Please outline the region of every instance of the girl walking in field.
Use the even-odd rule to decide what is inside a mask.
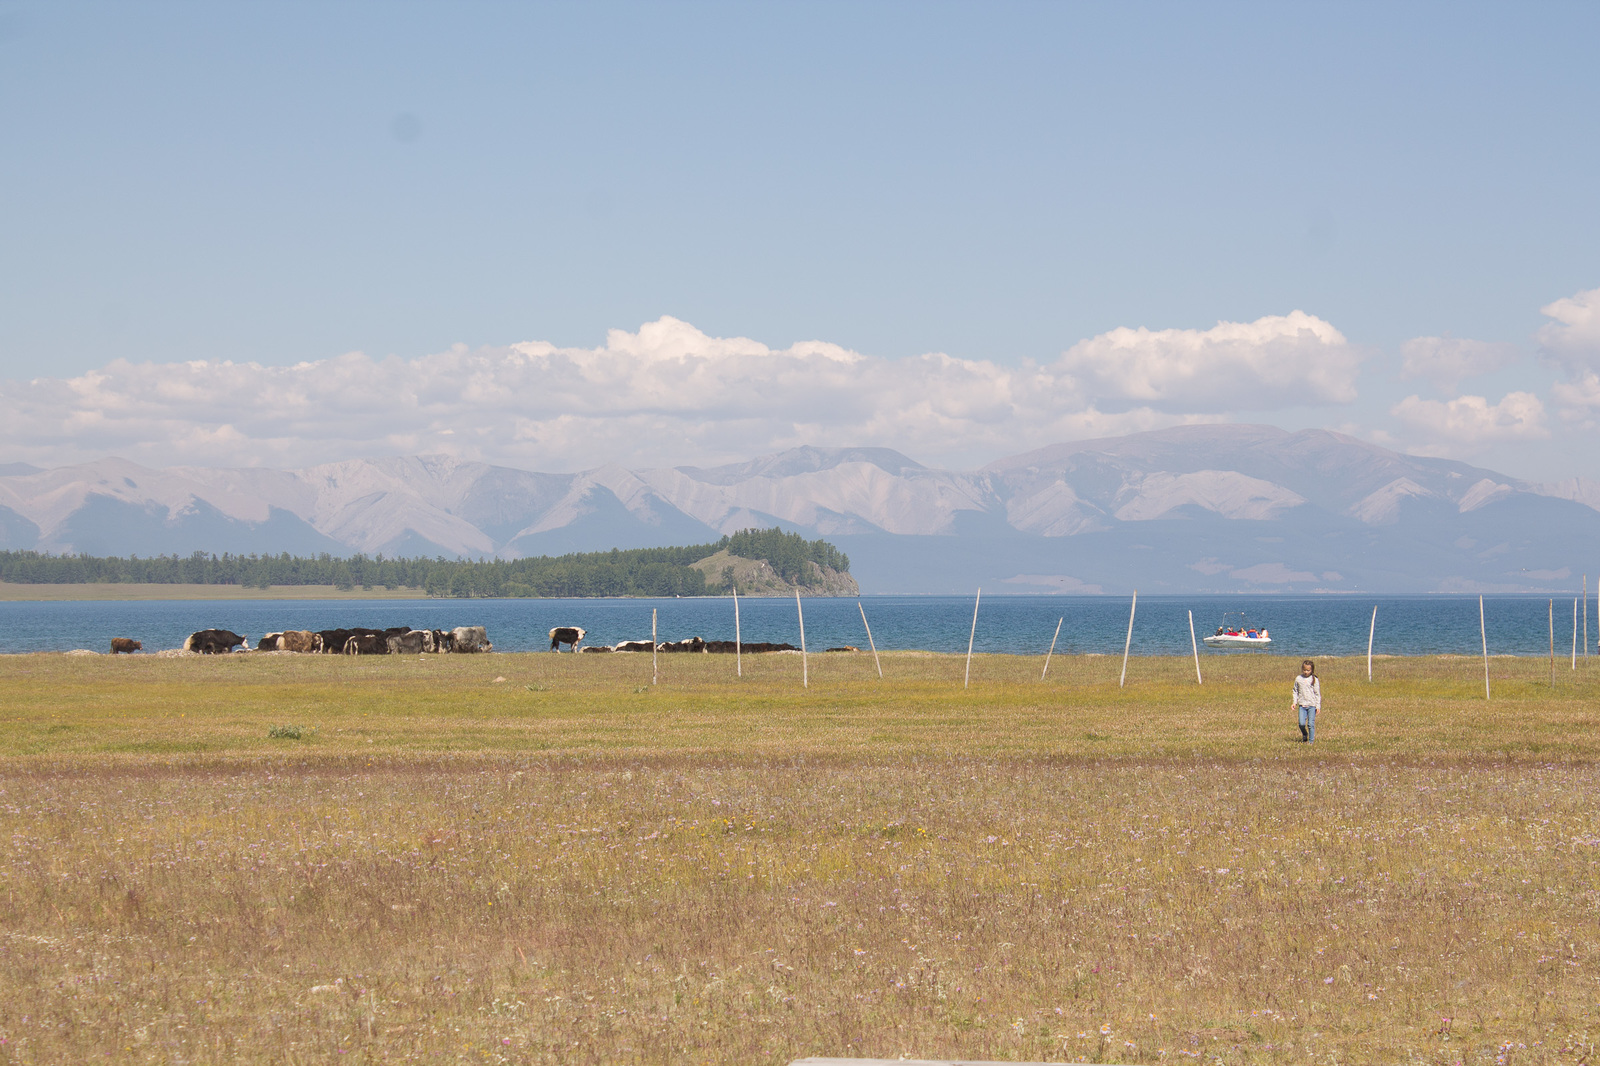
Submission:
[[[1321,704],[1320,686],[1315,670],[1315,663],[1309,659],[1302,662],[1300,675],[1295,678],[1293,686],[1292,704],[1298,711],[1298,721],[1301,734],[1304,742],[1314,742],[1316,716]]]

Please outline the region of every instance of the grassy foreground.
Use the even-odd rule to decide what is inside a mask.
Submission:
[[[1600,664],[1556,677],[1539,660],[1495,659],[1495,701],[1483,702],[1481,664],[1471,659],[1384,659],[1369,686],[1363,659],[1321,661],[1327,705],[1315,747],[1297,743],[1287,704],[1293,662],[1213,657],[1198,688],[1188,660],[1136,659],[1121,690],[1116,658],[1058,658],[1041,684],[1038,659],[980,657],[963,692],[961,657],[886,655],[880,684],[868,656],[813,656],[806,690],[797,656],[747,657],[742,681],[726,657],[664,656],[653,688],[648,657],[534,655],[467,657],[0,658],[0,1061],[782,1063],[806,1054],[1153,1062],[1574,1062],[1592,1054],[1600,1000]]]

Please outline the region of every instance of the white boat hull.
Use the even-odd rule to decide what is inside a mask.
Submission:
[[[1203,638],[1202,642],[1213,648],[1241,648],[1264,647],[1272,643],[1270,637],[1259,637],[1253,638],[1245,636],[1221,635],[1213,635]]]

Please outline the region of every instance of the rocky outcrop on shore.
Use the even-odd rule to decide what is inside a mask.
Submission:
[[[793,596],[797,588],[803,597],[847,597],[860,595],[858,584],[848,572],[841,572],[811,562],[807,562],[808,580],[798,584],[788,583],[766,560],[752,560],[733,555],[724,550],[690,565],[705,574],[707,591],[713,593],[736,590],[740,596],[764,597]]]

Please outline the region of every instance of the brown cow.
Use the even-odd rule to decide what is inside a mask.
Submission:
[[[278,648],[285,651],[305,653],[312,653],[320,651],[322,647],[322,637],[317,633],[305,630],[292,630],[283,632],[279,637]]]
[[[122,653],[131,654],[142,649],[142,642],[130,638],[118,637],[111,640],[111,655]]]

